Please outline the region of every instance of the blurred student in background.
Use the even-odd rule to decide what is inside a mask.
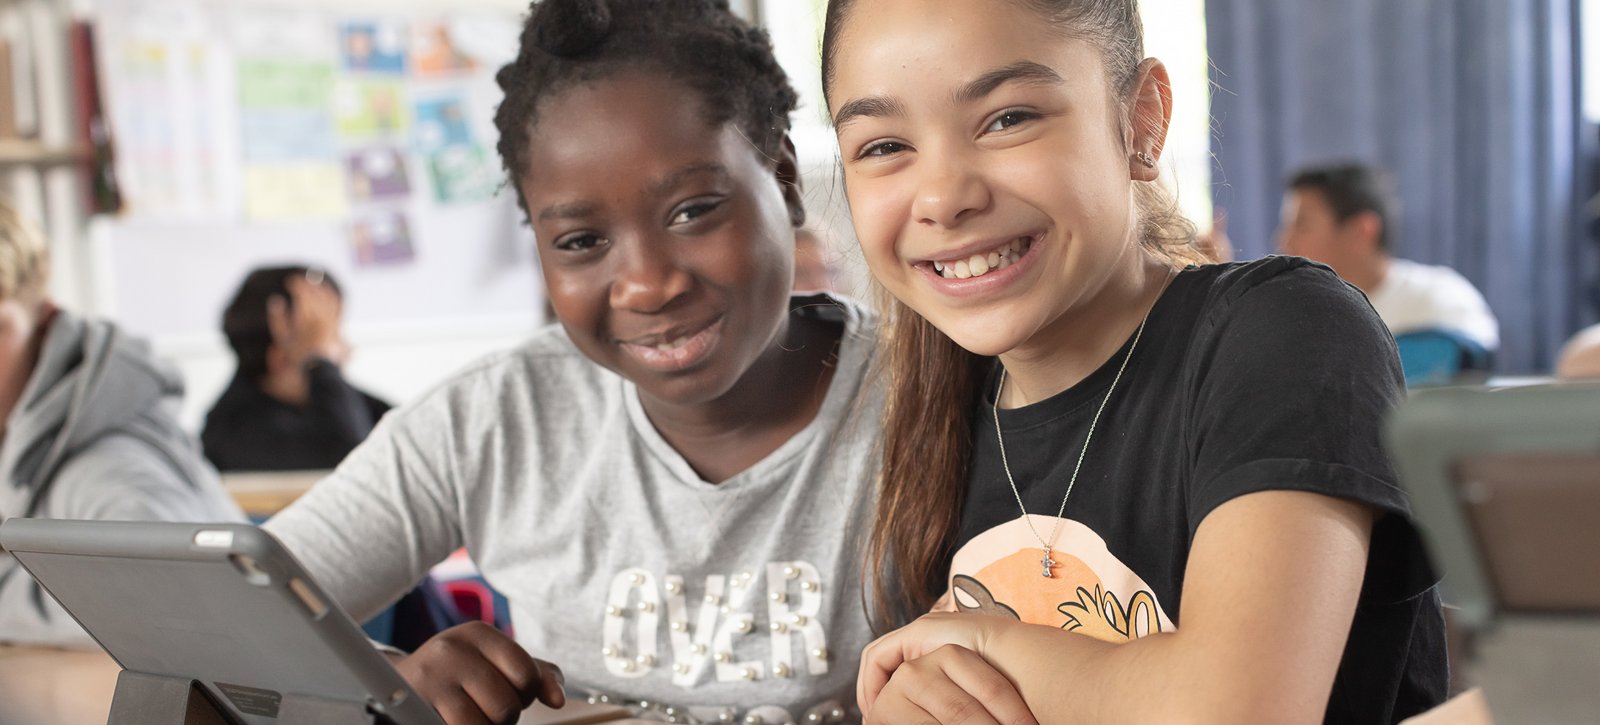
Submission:
[[[201,437],[206,456],[222,471],[308,470],[333,468],[366,436],[391,405],[347,383],[340,370],[350,354],[340,328],[342,297],[336,281],[322,271],[300,266],[259,268],[248,275],[223,314],[223,329],[239,365],[233,380],[208,414]]]
[[[50,256],[42,239],[21,221],[15,210],[0,202],[0,422],[0,520],[11,517],[125,520],[239,521],[244,517],[174,418],[184,391],[176,372],[153,357],[147,344],[124,333],[109,322],[87,319],[55,306],[46,292]],[[0,643],[91,645],[90,639],[9,555],[0,553]]]
[[[1554,372],[1556,377],[1563,380],[1600,380],[1600,325],[1594,325],[1581,330],[1566,342],[1558,357]]]
[[[1394,336],[1428,329],[1455,332],[1490,353],[1499,347],[1498,322],[1481,294],[1470,282],[1453,269],[1396,258],[1391,255],[1391,218],[1396,205],[1386,173],[1357,163],[1305,169],[1291,177],[1283,205],[1279,244],[1282,253],[1304,257],[1329,265],[1344,279],[1362,290]]]
[[[795,230],[795,259],[794,292],[839,292],[835,271],[832,264],[832,255],[820,234],[807,227],[802,227]]]

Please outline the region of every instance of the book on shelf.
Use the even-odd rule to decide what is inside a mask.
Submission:
[[[0,139],[13,138],[18,135],[14,110],[16,102],[14,96],[11,53],[13,49],[6,38],[0,36]]]
[[[68,29],[72,66],[73,93],[77,108],[76,142],[86,153],[84,164],[88,197],[92,213],[115,214],[121,210],[122,200],[116,177],[110,125],[104,110],[95,53],[95,38],[93,26],[87,21],[77,20]]]
[[[0,1],[0,42],[6,49],[0,59],[0,111],[0,138],[19,137],[32,137],[38,133],[38,112],[34,74],[36,64],[33,54],[36,49],[29,36],[25,5]]]

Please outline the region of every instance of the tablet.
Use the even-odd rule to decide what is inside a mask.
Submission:
[[[398,725],[443,725],[443,720],[411,688],[350,617],[329,598],[278,541],[253,525],[78,521],[12,518],[0,524],[0,548],[12,554],[126,671],[196,681],[223,716],[247,725],[279,725],[278,713],[287,698],[307,698],[358,705]]]

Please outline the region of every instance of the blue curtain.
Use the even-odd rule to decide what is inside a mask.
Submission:
[[[1402,205],[1391,236],[1397,256],[1455,267],[1482,290],[1501,322],[1502,345],[1495,367],[1502,372],[1546,372],[1565,337],[1595,317],[1588,296],[1598,256],[1587,240],[1581,209],[1592,188],[1594,129],[1581,122],[1577,0],[1207,0],[1208,45],[1213,65],[1213,135],[1215,202],[1229,212],[1229,231],[1242,259],[1271,252],[1286,176],[1305,164],[1354,159],[1385,167],[1393,173]]]

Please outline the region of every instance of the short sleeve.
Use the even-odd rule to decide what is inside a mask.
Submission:
[[[394,601],[462,543],[455,445],[449,437],[454,425],[450,411],[436,391],[413,406],[384,417],[372,433],[332,473],[264,524],[264,528],[281,540],[330,594],[358,619],[368,617]]]
[[[1244,269],[1243,278],[1222,286],[1197,332],[1192,386],[1195,392],[1189,420],[1193,473],[1188,494],[1190,540],[1205,517],[1222,504],[1241,495],[1268,490],[1294,490],[1318,493],[1369,504],[1381,513],[1374,530],[1369,569],[1366,597],[1409,598],[1435,582],[1410,519],[1409,505],[1382,443],[1383,419],[1404,394],[1404,382],[1392,337],[1363,295],[1324,267],[1286,258],[1281,263]]]

